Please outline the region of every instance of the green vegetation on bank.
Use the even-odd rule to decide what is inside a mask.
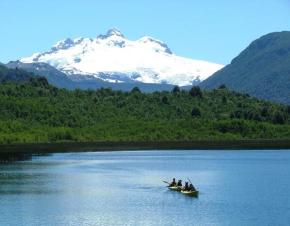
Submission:
[[[189,91],[180,90],[177,86],[170,92],[141,93],[139,89],[135,88],[130,92],[113,91],[109,89],[89,90],[76,90],[72,91],[56,88],[48,84],[47,80],[43,78],[32,78],[28,81],[19,83],[7,82],[0,84],[0,144],[57,142],[70,141],[170,141],[216,140],[261,139],[288,139],[290,135],[290,107],[259,100],[246,95],[230,91],[224,87],[210,91],[201,91],[198,87],[194,87]]]

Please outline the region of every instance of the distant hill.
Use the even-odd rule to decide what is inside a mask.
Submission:
[[[19,61],[10,61],[6,66],[11,69],[15,69],[17,68],[34,74],[35,75],[42,76],[46,78],[49,82],[51,84],[61,88],[66,88],[70,89],[74,88],[74,84],[71,80],[66,77],[67,76],[50,65],[43,63],[36,63],[26,64],[22,63]]]
[[[32,74],[23,70],[17,68],[15,69],[10,69],[5,66],[2,64],[0,64],[0,82],[9,81],[25,81],[30,79],[32,75]]]
[[[167,84],[158,84],[135,82],[128,82],[116,83],[106,82],[100,79],[93,78],[95,79],[78,80],[74,81],[67,77],[67,75],[46,63],[23,63],[19,61],[12,61],[5,65],[12,69],[22,69],[26,71],[31,72],[36,75],[42,76],[46,78],[50,84],[60,88],[73,89],[79,88],[82,89],[92,89],[107,88],[111,88],[114,90],[130,91],[132,89],[137,86],[144,92],[151,92],[163,90],[170,90],[175,86]]]
[[[254,41],[243,51],[235,58],[233,59],[231,63],[201,83],[200,86],[207,89],[213,89],[218,87],[224,83],[230,89],[244,92],[256,97],[287,104],[290,104],[290,31],[284,31],[282,32],[277,32],[268,34]]]

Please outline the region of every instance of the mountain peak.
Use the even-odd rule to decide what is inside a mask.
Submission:
[[[124,37],[124,36],[118,29],[114,28],[110,29],[107,31],[107,36],[113,36],[114,35]]]
[[[172,54],[172,52],[168,46],[163,42],[159,40],[149,36],[145,36],[141,38],[138,41],[138,42],[146,44],[151,43],[158,45],[163,51],[169,54]]]
[[[65,49],[67,49],[74,45],[74,41],[72,39],[68,38],[65,39],[60,41],[55,44],[52,48],[52,50]]]
[[[96,38],[103,39],[105,39],[110,37],[115,36],[119,37],[124,38],[124,36],[118,29],[114,28],[110,29],[109,29],[106,34],[107,35],[100,35]]]

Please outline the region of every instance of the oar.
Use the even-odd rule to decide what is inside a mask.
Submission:
[[[170,185],[170,183],[166,181],[162,181],[165,183],[169,185]]]
[[[187,178],[192,185],[194,186],[189,178]],[[197,191],[196,187],[195,190]]]

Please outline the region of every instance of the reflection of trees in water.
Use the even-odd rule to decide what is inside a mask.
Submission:
[[[49,184],[52,175],[45,173],[30,173],[25,171],[25,165],[22,170],[15,170],[15,164],[10,164],[13,165],[12,170],[6,169],[6,172],[1,173],[1,167],[0,170],[0,198],[2,194],[3,195],[24,194],[48,194],[58,192],[54,187]],[[9,164],[1,166],[4,167],[9,166]]]
[[[58,192],[54,187],[50,185],[51,178],[55,175],[45,171],[45,169],[50,167],[52,163],[40,163],[33,161],[35,156],[46,156],[52,154],[42,154],[20,153],[0,153],[0,195],[29,194],[49,194],[53,193]]]
[[[0,164],[13,162],[18,161],[27,161],[32,160],[32,157],[35,156],[48,156],[52,154],[46,153],[37,154],[27,153],[0,153]]]
[[[24,153],[1,153],[0,156],[0,163],[7,163],[16,161],[20,161],[31,160],[32,158],[32,154]]]

